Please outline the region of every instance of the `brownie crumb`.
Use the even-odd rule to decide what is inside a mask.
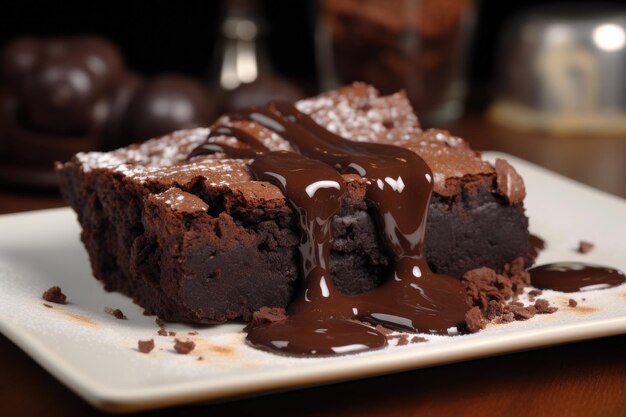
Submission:
[[[534,305],[537,311],[537,314],[550,314],[556,312],[559,308],[550,306],[548,301],[544,299],[537,299]]]
[[[393,330],[387,328],[381,325],[376,325],[375,328],[375,330],[382,334],[386,336],[389,336],[392,332],[393,334]]]
[[[51,287],[42,294],[42,298],[46,301],[59,304],[66,304],[66,296],[58,285]]]
[[[168,332],[169,336],[176,336],[176,332],[174,331],[170,331]]]
[[[157,332],[158,335],[161,336],[168,336],[168,331],[166,330],[164,321],[157,317],[155,320],[155,323],[159,326],[159,330]]]
[[[407,334],[396,334],[392,335],[387,335],[387,340],[397,340],[396,346],[402,346],[410,344],[417,343],[427,342],[428,340],[422,337],[416,336],[411,336]]]
[[[501,275],[489,268],[478,268],[465,273],[462,281],[466,289],[468,302],[472,308],[466,314],[466,328],[471,334],[482,329],[490,322],[499,324],[527,320],[538,314],[549,314],[557,311],[557,307],[552,307],[546,299],[534,299],[542,294],[542,290],[534,289],[528,292],[528,299],[535,304],[528,306],[519,301],[519,295],[523,293],[525,288],[531,282],[528,272],[524,270],[524,261],[521,257],[504,267]]]
[[[408,345],[409,343],[409,339],[407,334],[397,334],[399,335],[388,336],[389,341],[390,340],[395,339],[397,340],[397,342],[396,346],[401,346]]]
[[[204,358],[202,356],[198,356],[197,360],[200,361],[202,361]]]
[[[145,309],[144,310],[142,314],[145,316],[151,316],[156,315],[153,312]]]
[[[176,340],[175,338],[175,343],[174,348],[177,353],[182,354],[187,354],[194,350],[195,348],[195,342],[191,341],[183,341],[177,338]]]
[[[514,316],[512,312],[508,312],[504,313],[493,321],[498,324],[501,324],[513,322],[515,320]]]
[[[154,339],[144,341],[140,340],[138,342],[138,349],[140,352],[145,354],[150,353],[154,348],[155,346]]]
[[[200,334],[196,331],[191,331],[187,333],[189,334],[187,335],[191,335],[194,336]]]
[[[408,337],[411,335],[401,333],[399,334],[394,334],[393,335],[394,331],[379,324],[375,326],[375,330],[387,337],[388,340],[397,340],[396,346],[400,346],[407,345],[410,343],[418,343],[425,342],[428,340],[422,337],[416,336]]]
[[[254,312],[250,321],[244,329],[245,331],[249,331],[261,325],[270,324],[276,322],[285,320],[287,317],[285,310],[283,308],[261,307],[259,310]]]
[[[576,308],[578,304],[576,300],[572,299],[569,299],[568,303],[569,307]]]
[[[518,258],[504,268],[503,274],[498,274],[492,269],[484,267],[468,271],[463,276],[462,282],[465,287],[469,304],[478,307],[484,312],[493,307],[493,303],[501,305],[505,304],[507,300],[514,298],[515,295],[521,294],[530,281],[530,276],[524,269],[524,258]]]
[[[581,240],[579,243],[578,252],[582,254],[585,254],[589,252],[593,249],[595,245],[593,243],[586,241]]]
[[[105,307],[104,312],[105,310],[105,313],[110,315],[116,318],[117,319],[123,320],[127,320],[127,318],[124,314],[120,309],[114,309],[110,307]]]
[[[533,306],[529,306],[527,307],[514,304],[510,304],[506,306],[506,310],[513,314],[514,320],[521,320],[519,321],[527,320],[533,317],[537,313],[537,309]]]
[[[53,306],[46,303],[42,303],[44,307],[49,308],[53,308]]]
[[[537,297],[543,294],[544,293],[540,290],[538,289],[534,289],[528,292],[528,298],[530,302],[534,302],[536,298]]]
[[[481,311],[478,307],[473,307],[465,314],[466,325],[469,332],[474,333],[485,328],[488,322],[484,317]]]
[[[427,342],[428,340],[428,339],[418,336],[412,336],[409,341],[413,344],[414,343],[420,343]]]

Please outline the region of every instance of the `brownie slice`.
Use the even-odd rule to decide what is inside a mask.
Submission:
[[[95,277],[104,282],[106,289],[126,293],[141,306],[167,320],[201,323],[216,323],[241,317],[247,321],[260,307],[287,307],[298,285],[298,231],[295,217],[279,189],[267,182],[253,181],[247,168],[249,160],[226,159],[220,154],[187,158],[191,150],[204,141],[210,130],[202,128],[183,131],[107,153],[80,153],[67,163],[57,165],[63,195],[77,213]],[[326,128],[348,139],[392,144],[413,150],[425,160],[434,173],[434,192],[429,206],[426,236],[426,256],[434,271],[461,278],[465,271],[485,266],[500,272],[508,262],[528,254],[528,222],[523,209],[523,182],[504,160],[497,171],[463,141],[442,130],[422,130],[404,93],[382,96],[372,87],[359,83],[298,102],[296,106]],[[365,180],[353,174],[344,175],[348,191],[332,224],[334,239],[330,266],[335,282],[342,293],[357,294],[377,287],[385,277],[391,261],[376,232],[369,202],[365,198]],[[289,143],[276,134],[250,121],[232,121],[224,116],[217,122],[241,128],[252,134],[271,150],[291,150]],[[216,138],[231,146],[243,146],[231,137]]]

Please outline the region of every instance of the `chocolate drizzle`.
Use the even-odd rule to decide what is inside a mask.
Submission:
[[[254,145],[247,133],[220,125],[210,137],[227,134],[227,129],[250,148],[235,148],[210,142],[195,149],[189,157],[205,153],[225,152],[226,156],[255,158],[249,169],[257,179],[272,182],[281,189],[298,216],[301,233],[301,270],[304,280],[301,293],[289,308],[287,320],[254,328],[248,333],[247,342],[259,348],[292,355],[326,355],[350,353],[386,346],[386,337],[362,321],[399,330],[440,334],[457,334],[463,324],[468,307],[463,286],[455,278],[431,273],[424,255],[424,236],[427,209],[432,192],[432,173],[424,161],[412,151],[389,145],[353,142],[329,132],[289,103],[274,103],[268,108],[251,108],[230,116],[231,120],[252,121],[280,135],[301,154],[289,152],[269,152],[259,143]],[[342,295],[334,286],[328,268],[331,240],[330,221],[339,207],[344,191],[343,180],[339,173],[357,173],[367,180],[366,197],[375,209],[379,232],[394,260],[392,274],[382,286],[368,293],[355,296]]]
[[[238,128],[226,126],[221,126],[212,130],[208,136],[206,142],[195,148],[189,155],[187,159],[197,156],[210,154],[221,153],[227,154],[229,157],[241,159],[249,159],[257,157],[265,153],[269,152],[269,149],[262,144],[252,135]],[[239,148],[217,143],[210,139],[222,136],[229,136],[237,139],[238,141],[247,145],[247,147]]]
[[[623,284],[626,280],[624,273],[616,269],[576,262],[563,262],[543,265],[532,268],[529,271],[533,286],[543,289],[547,289],[564,292],[591,291],[589,290],[603,289]]]

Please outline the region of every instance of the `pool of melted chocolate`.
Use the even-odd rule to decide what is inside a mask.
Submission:
[[[541,289],[548,289],[563,292],[570,292],[587,291],[607,288],[623,284],[626,280],[624,273],[616,269],[576,262],[562,262],[538,266],[530,269],[529,271],[531,278],[532,285]]]

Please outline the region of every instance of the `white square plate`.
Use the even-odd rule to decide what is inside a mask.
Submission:
[[[176,332],[178,337],[195,339],[197,347],[189,356],[174,353],[172,336],[158,336],[154,317],[142,316],[142,309],[120,294],[106,292],[92,276],[85,251],[79,240],[79,227],[71,210],[66,208],[0,216],[0,330],[57,378],[93,405],[111,411],[140,410],[195,401],[212,400],[358,378],[615,334],[626,333],[626,285],[606,290],[569,294],[545,291],[543,296],[559,307],[559,311],[551,315],[539,315],[527,321],[491,326],[477,334],[453,337],[429,336],[429,342],[389,347],[383,350],[336,358],[304,359],[282,357],[255,350],[245,345],[241,323],[212,326],[167,325],[167,330]],[[488,161],[500,157],[508,159],[525,179],[528,192],[526,205],[533,232],[545,238],[549,246],[540,256],[538,263],[569,260],[599,263],[626,271],[626,201],[579,184],[512,156],[490,152],[483,154]],[[59,285],[68,296],[69,304],[46,309],[40,296],[51,285]],[[137,341],[151,338],[156,342],[156,349],[146,356],[136,351]],[[581,239],[595,243],[595,249],[584,256],[574,251]],[[118,320],[103,312],[106,307],[119,308],[128,316],[128,320]],[[580,302],[577,308],[567,306],[570,297]]]

